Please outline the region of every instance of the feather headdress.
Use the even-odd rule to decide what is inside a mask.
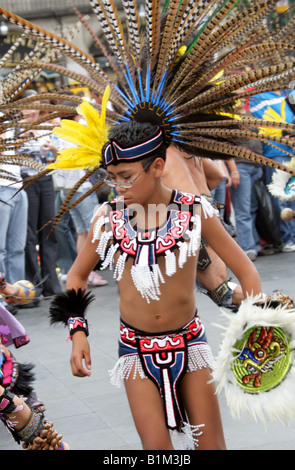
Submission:
[[[139,3],[135,0],[122,0],[120,12],[114,0],[89,0],[107,45],[100,40],[80,13],[75,11],[109,62],[112,74],[108,74],[91,56],[78,48],[67,39],[50,32],[2,8],[0,14],[36,40],[38,45],[33,55],[3,80],[0,110],[12,112],[21,111],[22,107],[40,107],[40,98],[48,100],[48,94],[32,97],[27,101],[15,99],[43,68],[56,71],[81,83],[95,93],[102,96],[106,87],[110,88],[109,99],[112,107],[106,111],[106,122],[110,127],[126,121],[150,122],[159,125],[164,131],[167,145],[172,144],[188,154],[215,159],[224,159],[240,157],[278,168],[294,175],[294,170],[255,153],[239,144],[239,137],[269,142],[269,134],[254,132],[249,128],[270,128],[279,130],[271,141],[286,143],[281,131],[294,133],[294,125],[271,119],[267,121],[244,116],[234,117],[237,99],[247,99],[265,91],[287,89],[295,74],[295,69],[292,57],[295,50],[294,35],[289,25],[282,27],[266,21],[276,6],[276,0],[256,0],[246,7],[240,0],[205,0],[201,1],[183,0],[144,0],[145,18],[143,23],[139,14]],[[61,104],[65,97],[62,93],[50,93],[56,104],[46,108],[51,112],[62,117],[73,114],[73,110]],[[71,71],[54,62],[60,52],[83,67],[86,74]],[[96,166],[99,156],[94,155],[94,162],[86,161],[90,168]],[[83,157],[79,163],[84,167],[86,162]],[[3,130],[9,124],[3,119]],[[34,123],[35,129],[40,125],[39,121]],[[73,159],[79,154],[75,150]],[[52,171],[51,166],[44,171]]]

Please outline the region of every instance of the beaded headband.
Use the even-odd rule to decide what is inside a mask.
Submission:
[[[146,158],[157,154],[162,147],[166,145],[164,136],[163,132],[161,128],[157,128],[156,134],[143,141],[138,141],[134,144],[127,147],[123,145],[118,143],[115,139],[110,139],[104,147],[102,154],[104,165],[107,166],[111,164],[116,165],[123,162],[132,162],[139,161]]]

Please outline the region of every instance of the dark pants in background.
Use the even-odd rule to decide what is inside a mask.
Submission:
[[[32,282],[37,286],[37,295],[50,296],[62,291],[57,275],[56,270],[58,247],[56,236],[54,231],[49,235],[51,224],[40,230],[49,220],[55,216],[55,195],[52,178],[51,176],[45,176],[31,184],[25,189],[28,197],[28,222],[26,250],[26,278]],[[39,267],[38,258],[37,245],[39,245],[40,266]]]

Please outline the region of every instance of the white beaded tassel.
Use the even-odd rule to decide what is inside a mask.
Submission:
[[[190,233],[189,234],[190,240],[188,250],[188,256],[195,256],[198,249],[199,249],[201,240],[201,218],[199,215],[195,215],[192,219],[193,223],[193,227]]]
[[[98,241],[101,231],[101,229],[105,222],[104,219],[104,217],[100,217],[96,222],[93,229],[93,234],[92,243],[94,243],[97,239]]]
[[[199,438],[203,433],[202,429],[206,426],[204,424],[196,425],[191,425],[185,422],[183,424],[182,432],[175,430],[171,431],[170,433],[174,446],[175,450],[192,450],[194,448],[199,446]]]
[[[216,210],[208,200],[203,196],[201,196],[201,203],[203,211],[205,218],[210,217],[211,217],[215,214],[218,214],[218,210]]]
[[[111,231],[107,232],[105,230],[102,234],[96,250],[102,260],[104,260],[106,251],[109,241],[112,237],[112,233]]]
[[[141,379],[147,378],[142,367],[141,362],[139,357],[136,353],[135,355],[131,355],[127,357],[122,357],[118,360],[113,369],[109,371],[111,384],[119,388],[123,383],[123,381],[129,379],[130,375],[133,369],[133,378],[134,380],[138,374]]]
[[[167,276],[171,276],[176,273],[177,268],[176,263],[176,257],[174,252],[170,250],[167,250],[165,256],[165,271]]]
[[[93,231],[93,235],[92,242],[99,240],[101,232],[102,227],[108,223],[109,221],[109,217],[107,216],[103,216],[103,215],[99,217],[95,223]]]
[[[113,260],[115,254],[119,247],[119,246],[118,242],[117,244],[111,245],[105,257],[104,261],[101,266],[102,269],[104,269],[108,267],[112,268]]]
[[[122,277],[125,267],[125,265],[127,257],[127,253],[124,253],[120,255],[117,261],[114,272],[114,278],[118,281],[120,281]]]
[[[159,300],[155,287],[153,279],[153,274],[148,265],[146,266],[133,265],[131,269],[131,275],[135,286],[137,290],[141,293],[142,297],[146,299],[149,304],[150,300]]]
[[[206,344],[202,344],[204,345],[198,344],[200,345],[195,345],[189,346],[188,351],[189,352],[188,357],[188,371],[191,372],[195,371],[199,369],[206,368],[208,367],[213,370],[214,366],[214,359],[211,348]]]
[[[156,265],[152,265],[152,273],[154,285],[158,296],[160,295],[160,283],[165,283],[165,281],[162,275],[160,268],[158,264],[154,264]]]
[[[178,265],[181,269],[187,260],[188,254],[188,244],[185,240],[184,242],[180,242],[179,247],[179,252]]]

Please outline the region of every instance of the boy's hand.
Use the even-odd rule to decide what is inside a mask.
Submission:
[[[71,364],[72,373],[74,376],[81,377],[90,376],[91,374],[90,370],[91,366],[90,347],[85,333],[81,331],[78,331],[73,334],[72,339],[72,351],[70,360]],[[86,369],[83,367],[83,359],[84,361]]]

